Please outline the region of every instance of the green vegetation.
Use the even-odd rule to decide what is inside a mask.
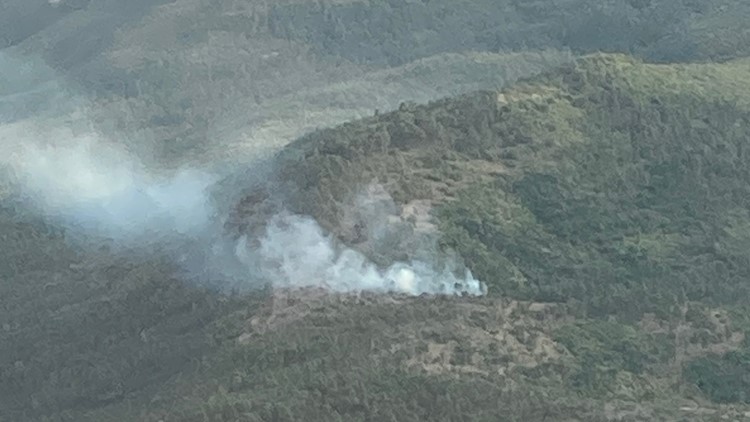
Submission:
[[[604,395],[614,393],[619,384],[618,375],[622,370],[628,372],[633,376],[642,375],[645,369],[659,363],[665,363],[674,356],[674,341],[669,335],[649,336],[633,327],[611,322],[596,321],[584,321],[563,327],[556,331],[555,340],[566,347],[578,360],[580,364],[569,377],[569,383],[575,389],[590,395]],[[642,393],[646,399],[652,391]]]
[[[320,295],[316,292],[258,291],[243,295],[219,293],[178,280],[173,263],[154,255],[131,260],[106,249],[82,251],[65,233],[28,215],[0,185],[0,421],[88,422],[168,421],[563,421],[742,420],[750,409],[750,257],[750,59],[750,3],[742,0],[472,0],[180,1],[126,3],[70,1],[53,13],[47,1],[14,1],[13,13],[0,13],[0,46],[13,43],[12,55],[39,54],[55,69],[40,73],[39,83],[61,76],[50,89],[71,81],[91,112],[91,124],[106,134],[125,132],[129,150],[158,162],[244,160],[282,147],[260,199],[281,191],[290,210],[310,215],[344,242],[349,242],[351,200],[367,186],[377,182],[401,205],[426,205],[443,251],[453,251],[490,290],[487,298]],[[388,256],[369,256],[383,266],[395,257],[411,259],[414,250],[399,243]],[[233,227],[258,229],[263,223],[240,221]],[[237,206],[270,212],[250,199]],[[39,9],[34,26],[19,18]],[[4,94],[24,90],[11,78]]]
[[[683,60],[733,57],[749,53],[747,45],[748,35],[743,23],[750,11],[746,3],[734,0],[695,1],[642,0],[622,1],[569,0],[557,2],[546,1],[480,0],[459,2],[444,0],[405,2],[382,0],[368,0],[328,4],[324,2],[298,2],[273,6],[269,15],[269,27],[273,36],[309,42],[321,52],[342,56],[358,62],[398,64],[442,52],[471,49],[495,51],[500,50],[568,47],[582,52],[602,50],[634,53],[653,60]]]
[[[0,263],[0,298],[0,419],[37,421],[59,413],[53,420],[69,420],[63,415],[117,402],[148,397],[173,376],[192,367],[203,354],[214,348],[212,323],[237,307],[237,301],[200,289],[192,288],[174,278],[171,264],[156,259],[143,262],[128,261],[103,251],[98,254],[84,254],[66,243],[59,231],[51,230],[41,222],[17,217],[7,208],[0,215],[0,223],[3,245],[13,244]],[[244,300],[242,306],[252,309],[252,300]]]
[[[684,370],[685,378],[699,387],[711,400],[721,403],[744,402],[750,401],[750,357],[747,350],[729,352],[723,355],[713,355],[700,358],[690,362]]]

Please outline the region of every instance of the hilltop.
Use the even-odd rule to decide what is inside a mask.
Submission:
[[[652,65],[619,55],[594,55],[499,92],[480,92],[419,106],[405,104],[397,111],[317,132],[298,140],[280,153],[279,181],[295,194],[289,201],[296,211],[314,216],[324,226],[342,235],[346,228],[338,225],[352,195],[374,181],[382,186],[401,207],[417,201],[428,204],[442,232],[445,245],[454,247],[497,294],[547,300],[576,299],[611,313],[616,305],[639,313],[670,309],[682,301],[697,298],[723,303],[741,296],[745,267],[741,245],[747,217],[744,141],[748,132],[748,60],[738,60],[724,64]],[[709,292],[704,286],[719,268],[725,273]],[[648,295],[661,298],[662,303],[650,303]]]
[[[746,280],[750,267],[745,255],[748,222],[747,161],[744,145],[750,133],[750,91],[745,82],[750,75],[747,59],[718,64],[665,65],[647,64],[627,56],[597,54],[498,92],[480,92],[421,105],[403,104],[399,110],[310,134],[288,146],[279,154],[276,184],[291,193],[284,202],[296,212],[311,215],[343,241],[365,253],[373,252],[351,238],[352,220],[346,217],[354,197],[376,183],[390,195],[404,215],[420,209],[412,229],[427,218],[440,231],[442,247],[457,251],[469,268],[489,286],[489,296],[565,306],[555,340],[580,365],[580,369],[545,367],[569,389],[597,397],[623,397],[640,402],[675,396],[702,397],[722,402],[742,402],[747,386],[738,379],[746,368]],[[264,204],[259,195],[243,203],[237,214],[250,222]],[[375,260],[409,259],[410,249],[402,243],[397,256],[371,256]]]

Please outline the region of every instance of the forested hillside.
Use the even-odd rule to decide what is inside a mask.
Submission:
[[[720,65],[648,65],[623,56],[590,56],[505,91],[477,93],[420,106],[404,106],[400,111],[308,135],[282,152],[284,178],[301,187],[295,208],[335,228],[345,197],[375,179],[402,205],[418,199],[431,201],[447,244],[455,247],[496,293],[546,301],[573,297],[590,305],[590,311],[613,312],[617,306],[630,312],[667,312],[683,301],[694,299],[723,303],[744,297],[745,262],[742,243],[745,212],[747,166],[743,145],[748,135],[748,61],[740,60]]]
[[[750,258],[750,164],[746,144],[750,134],[750,3],[738,0],[519,1],[193,0],[162,1],[8,0],[0,4],[0,422],[243,421],[555,421],[750,420]],[[484,283],[470,292],[447,284],[441,294],[418,288],[414,268],[440,278]],[[364,275],[375,288],[331,290],[321,274],[343,279]],[[220,178],[204,192],[188,171],[171,180],[154,177],[185,167]],[[121,224],[97,238],[82,225],[120,207],[101,221]],[[394,264],[412,266],[391,290],[378,283]],[[206,205],[213,213],[209,223],[192,218],[195,207]],[[173,237],[174,221],[200,222]],[[292,270],[299,280],[275,280]],[[269,236],[282,232],[281,248]]]
[[[374,182],[382,186],[403,210],[425,203],[440,229],[442,246],[456,250],[471,270],[489,285],[489,296],[567,305],[577,322],[558,331],[556,340],[582,361],[597,362],[562,376],[571,388],[604,395],[619,389],[647,394],[643,383],[658,383],[647,374],[660,367],[669,378],[683,372],[682,386],[696,385],[709,397],[725,402],[741,401],[747,386],[740,381],[745,343],[748,262],[745,257],[743,227],[747,227],[747,164],[743,146],[749,134],[748,61],[738,60],[723,64],[653,65],[619,55],[594,55],[499,92],[481,92],[419,106],[404,105],[401,110],[308,135],[280,153],[279,185],[294,193],[286,200],[296,212],[311,215],[346,241],[353,223],[345,217],[353,196]],[[241,213],[251,216],[262,206],[251,201]],[[408,261],[409,247],[396,247]],[[731,358],[710,351],[730,352]]]

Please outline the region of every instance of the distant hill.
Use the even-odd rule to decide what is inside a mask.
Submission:
[[[0,37],[17,52],[41,57],[86,95],[95,98],[103,119],[134,131],[150,131],[153,147],[143,155],[158,155],[162,160],[177,161],[186,153],[205,154],[209,148],[206,139],[232,146],[246,142],[280,145],[291,132],[295,137],[310,128],[298,128],[267,131],[256,116],[303,91],[365,79],[373,82],[372,73],[444,55],[480,52],[500,54],[529,51],[571,51],[576,54],[598,51],[621,52],[661,62],[723,60],[749,55],[750,39],[744,24],[750,17],[749,5],[739,0],[714,0],[705,2],[656,0],[630,1],[472,1],[461,4],[445,0],[424,2],[362,1],[224,1],[182,0],[171,2],[153,0],[96,2],[63,0],[56,2],[9,1],[0,15]],[[399,101],[425,101],[425,95],[403,95],[399,98],[373,84],[369,90],[389,95],[376,103],[390,105]],[[362,114],[321,110],[332,115],[323,120],[335,125]],[[234,115],[242,109],[256,121],[244,118],[229,123],[225,115]],[[475,76],[457,84],[479,84],[483,78]],[[444,75],[438,85],[453,86],[453,78]],[[441,60],[431,60],[422,65],[439,68]],[[247,135],[247,123],[262,133]],[[293,111],[294,119],[303,120],[305,115]],[[373,104],[364,99],[357,109]],[[489,83],[477,88],[497,89]],[[227,133],[227,124],[238,129]],[[314,103],[305,107],[318,111]]]

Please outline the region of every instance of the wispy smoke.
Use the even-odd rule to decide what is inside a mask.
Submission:
[[[37,126],[35,132],[11,133],[4,131],[4,136],[12,135],[14,143],[3,147],[8,158],[6,164],[27,203],[54,223],[83,232],[97,239],[108,238],[119,244],[126,243],[130,246],[158,243],[161,239],[179,236],[189,236],[202,231],[209,225],[213,211],[208,199],[207,190],[215,180],[209,173],[188,169],[167,175],[149,171],[142,166],[138,160],[116,145],[108,144],[96,133],[73,133],[69,130],[57,128],[45,130]]]
[[[223,237],[220,205],[212,195],[220,175],[207,169],[188,168],[170,170],[147,168],[137,156],[125,148],[127,141],[120,137],[114,142],[114,135],[99,133],[86,124],[85,112],[65,119],[47,119],[31,118],[11,124],[0,125],[0,167],[7,176],[2,182],[10,185],[11,196],[7,198],[19,212],[40,215],[51,225],[64,229],[66,240],[77,249],[96,258],[96,252],[105,245],[107,250],[133,261],[136,265],[153,258],[171,258],[183,279],[219,289],[257,287],[259,280],[249,268],[242,266],[234,255],[230,240]]]
[[[9,83],[0,87],[0,167],[7,176],[0,183],[15,194],[15,198],[26,211],[43,215],[53,224],[65,227],[72,236],[85,237],[88,242],[97,243],[108,240],[111,245],[129,248],[144,248],[178,238],[194,238],[209,228],[214,210],[206,190],[216,181],[210,172],[188,168],[171,172],[145,167],[139,157],[127,149],[129,133],[104,133],[93,124],[90,112],[95,105],[85,98],[65,88],[65,82],[55,76],[55,72],[39,60],[0,53],[0,80]]]

